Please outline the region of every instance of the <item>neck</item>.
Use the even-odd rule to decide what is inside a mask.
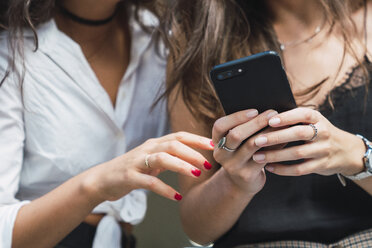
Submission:
[[[320,1],[315,0],[266,0],[266,2],[274,23],[284,23],[294,21],[302,23],[302,25],[312,25],[322,14]]]
[[[325,20],[324,19],[324,14],[320,2],[316,0],[266,0],[267,7],[272,19],[274,28],[278,36],[279,40],[284,42],[289,41],[301,39],[308,36],[309,34],[314,32],[315,28],[322,24]]]
[[[105,1],[105,0],[64,0],[61,1],[61,5],[72,13],[82,18],[90,20],[102,20],[107,18],[111,16],[115,12],[117,1],[109,0]]]
[[[103,25],[95,26],[91,26],[76,22],[72,20],[60,13],[57,13],[55,17],[56,22],[60,30],[64,32],[72,38],[79,43],[93,42],[100,42],[100,40],[107,36],[108,33],[114,28],[119,28],[123,26],[114,24],[118,24],[116,18],[108,23]],[[107,19],[116,11],[118,0],[62,0],[60,3],[64,8],[73,14],[81,18],[94,21]]]

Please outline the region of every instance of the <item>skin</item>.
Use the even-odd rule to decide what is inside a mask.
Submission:
[[[203,155],[193,149],[212,150],[210,139],[184,132],[179,132],[159,138],[148,140],[143,144],[125,154],[105,163],[96,166],[72,178],[47,194],[22,207],[17,215],[13,232],[12,247],[53,247],[84,220],[97,205],[107,200],[117,200],[135,189],[145,188],[172,200],[176,200],[177,191],[164,183],[156,177],[159,173],[165,170],[170,170],[196,179],[200,174],[206,159]],[[126,68],[129,60],[127,43],[118,44],[124,40],[130,40],[124,35],[128,32],[123,27],[113,23],[111,27],[101,27],[95,28],[82,26],[65,20],[61,16],[57,16],[56,20],[59,28],[80,44],[87,58],[101,83],[110,95],[114,106],[119,81],[124,73],[122,67]],[[62,3],[72,12],[80,16],[90,19],[102,19],[111,15],[117,1],[106,1],[86,0],[72,1],[67,0]],[[102,52],[95,54],[94,60],[89,60],[89,54],[98,45],[102,45],[101,40],[96,38],[107,33],[107,30],[115,30],[112,41],[103,43]],[[108,55],[116,54],[110,58],[115,62],[109,61]],[[147,157],[150,167],[144,164]],[[110,64],[114,68],[108,68]]]
[[[361,139],[336,127],[317,111],[306,108],[298,108],[290,111],[278,114],[271,109],[261,114],[252,109],[235,113],[218,119],[213,125],[212,138],[215,145],[225,134],[227,138],[226,147],[237,149],[234,153],[215,148],[213,153],[203,152],[206,158],[215,162],[212,171],[201,176],[201,180],[196,181],[180,176],[180,184],[184,199],[180,205],[181,218],[185,231],[192,240],[204,244],[215,241],[231,228],[251,200],[264,186],[267,172],[285,176],[298,176],[314,173],[326,176],[336,174],[353,175],[364,170],[362,158],[366,148]],[[312,42],[290,48],[284,51],[287,72],[296,72],[296,80],[291,81],[294,92],[311,87],[314,83],[328,76],[337,81],[336,71],[341,59],[343,45],[337,37],[338,31],[336,26],[333,34],[324,41],[326,31],[322,32],[314,38]],[[296,0],[267,0],[274,22],[274,27],[280,41],[286,43],[296,40],[302,40],[312,34],[315,27],[319,25],[319,6],[316,1]],[[171,110],[172,127],[176,131],[182,130],[208,136],[211,132],[199,121],[195,120],[187,109],[182,97],[174,93],[170,102],[174,101]],[[372,177],[354,182],[372,196]],[[325,93],[335,85],[326,85],[321,92],[307,103],[320,104],[324,99]],[[305,158],[305,162],[299,165],[285,166],[278,164],[279,161],[300,159]],[[285,149],[281,149],[288,141],[306,140],[304,145]],[[361,32],[363,11],[357,11],[353,17]],[[368,23],[372,23],[372,1],[368,1]],[[345,75],[348,66],[355,64],[355,61],[346,59],[346,67],[341,69],[340,74]],[[315,135],[310,123],[315,125],[319,133],[314,141],[308,141]],[[367,45],[368,51],[372,51],[372,38]],[[272,148],[264,152],[257,152],[262,147]],[[369,38],[372,34],[372,27],[368,26]],[[254,134],[265,127],[269,127],[263,132]],[[240,147],[241,142],[247,138],[247,142]],[[362,51],[361,47],[356,47],[360,55]],[[222,165],[219,170],[217,164]]]

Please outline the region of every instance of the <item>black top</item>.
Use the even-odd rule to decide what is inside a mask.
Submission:
[[[285,177],[267,173],[267,180],[263,190],[256,195],[248,205],[232,228],[216,242],[214,247],[229,248],[237,245],[282,240],[300,240],[324,243],[331,243],[359,231],[372,228],[372,197],[351,181],[347,180],[347,186],[343,187],[338,180],[337,176],[322,176],[314,174],[300,177]],[[360,134],[372,140],[372,79],[368,86],[369,95],[366,95],[366,81],[362,70],[359,66],[354,68],[345,82],[331,91],[331,94],[334,110],[327,101],[319,107],[319,111],[332,123],[340,129],[356,134]],[[366,58],[366,65],[371,79],[372,77],[372,63]]]

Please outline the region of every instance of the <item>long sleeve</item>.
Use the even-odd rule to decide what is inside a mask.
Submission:
[[[0,247],[6,248],[11,247],[12,233],[15,220],[19,210],[27,201],[21,202],[15,198],[19,186],[20,174],[22,168],[23,158],[23,151],[25,134],[24,134],[22,98],[20,86],[14,78],[10,76],[5,81],[0,88]],[[5,76],[6,62],[0,51],[0,77],[1,79]]]

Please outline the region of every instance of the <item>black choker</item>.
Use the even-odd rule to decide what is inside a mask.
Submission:
[[[92,26],[98,26],[106,24],[113,20],[113,19],[115,16],[117,11],[116,11],[109,17],[105,19],[101,20],[91,20],[80,17],[72,13],[68,10],[62,6],[60,4],[59,8],[60,12],[67,17],[76,22],[82,24]]]

